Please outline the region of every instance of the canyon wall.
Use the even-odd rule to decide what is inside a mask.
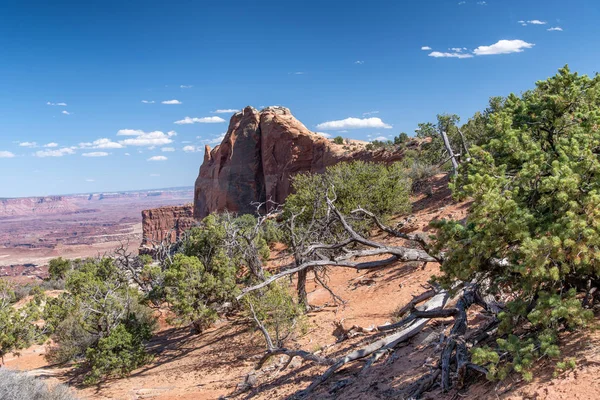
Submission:
[[[195,225],[195,220],[193,217],[193,206],[189,204],[182,206],[168,206],[152,209],[142,211],[142,225],[143,233],[142,246],[150,246],[161,242],[170,239],[171,242],[175,242],[183,233]]]

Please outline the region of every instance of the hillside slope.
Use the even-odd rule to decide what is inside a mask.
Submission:
[[[106,381],[94,387],[78,389],[78,395],[85,399],[215,399],[227,397],[233,399],[283,399],[308,386],[326,368],[296,359],[284,370],[286,358],[276,359],[259,371],[254,369],[264,352],[263,336],[239,315],[221,321],[203,335],[191,337],[188,330],[171,328],[165,324],[149,345],[156,356],[152,363],[136,371],[128,378]],[[329,356],[340,356],[373,340],[375,333],[359,333],[346,340],[339,340],[340,323],[347,329],[355,325],[366,328],[393,320],[394,311],[422,292],[430,277],[440,271],[438,265],[431,263],[424,266],[418,263],[394,265],[380,270],[359,273],[349,269],[331,269],[328,285],[345,301],[345,305],[334,305],[328,291],[309,282],[309,302],[319,309],[308,314],[308,331],[290,346]],[[578,369],[552,379],[553,366],[548,362],[540,363],[536,380],[526,385],[513,376],[500,386],[472,374],[474,383],[465,391],[442,394],[436,388],[423,398],[531,399],[595,399],[600,389],[600,334],[596,332],[563,337],[565,354],[578,358]],[[398,390],[427,372],[440,333],[446,332],[453,319],[431,323],[407,345],[401,347],[361,374],[364,363],[354,363],[337,374],[311,396],[316,399],[385,399],[398,398]],[[433,183],[433,197],[419,196],[413,198],[413,214],[404,220],[416,231],[427,231],[430,220],[442,218],[463,218],[468,204],[452,202],[445,178],[440,176]],[[44,347],[37,346],[27,350],[21,358],[6,359],[8,367],[32,370],[35,375],[48,376],[51,380],[75,383],[69,369],[49,367],[43,359]],[[276,270],[290,261],[279,246],[273,249],[269,267]],[[471,310],[469,325],[476,325],[477,310]],[[378,235],[377,239],[399,244],[397,240]]]

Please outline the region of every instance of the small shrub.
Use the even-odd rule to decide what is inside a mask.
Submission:
[[[37,296],[23,307],[17,310],[13,305],[18,299],[11,284],[0,278],[0,364],[3,363],[4,358],[7,354],[14,353],[18,354],[18,351],[28,347],[34,342],[43,338],[41,331],[33,322],[37,320],[40,315],[39,306],[42,300],[41,297]]]
[[[176,316],[171,322],[181,325],[191,325],[195,333],[200,333],[210,326],[217,318],[216,306],[234,298],[237,291],[236,280],[237,265],[224,253],[223,249],[217,249],[209,264],[205,265],[198,257],[181,254],[176,255],[172,263],[165,272],[164,283],[166,299]]]
[[[145,354],[145,345],[157,323],[150,310],[140,303],[144,300],[136,289],[132,288],[125,273],[117,267],[115,260],[111,258],[85,260],[79,263],[77,268],[66,274],[66,291],[57,298],[48,300],[44,310],[45,329],[51,334],[54,343],[46,355],[50,361],[62,363],[77,360],[83,360],[82,367],[87,367],[90,371],[85,379],[85,383],[93,383],[105,376],[121,376],[140,366],[148,359]]]
[[[334,138],[333,141],[335,144],[342,145],[344,144],[344,138],[342,136],[338,136]]]
[[[286,341],[299,332],[303,332],[306,327],[303,309],[296,301],[284,284],[274,283],[262,292],[255,292],[243,298],[244,304],[247,315],[249,319],[254,320],[253,309],[256,317],[267,330],[276,348],[284,347]]]
[[[68,387],[61,385],[57,385],[50,387],[43,380],[39,378],[27,375],[27,373],[0,368],[0,399],[5,400],[77,400],[71,393]]]
[[[49,278],[52,280],[64,280],[68,272],[72,267],[71,262],[60,257],[50,260],[48,268]]]
[[[440,173],[441,171],[437,166],[425,164],[418,161],[414,161],[409,164],[407,171],[407,176],[411,179],[412,183],[411,191],[414,193],[427,188],[427,181],[434,176]]]
[[[151,335],[150,331],[132,333],[124,324],[119,324],[116,328],[112,330],[108,336],[100,339],[95,347],[89,348],[86,352],[86,359],[88,360],[91,370],[85,380],[86,385],[96,383],[103,377],[121,377],[125,376],[135,369],[147,362],[149,357],[144,350],[143,341],[148,340]],[[134,326],[138,327],[141,325],[136,323]]]
[[[398,136],[394,137],[394,144],[396,145],[400,145],[404,144],[409,141],[409,136],[405,132],[401,132]]]

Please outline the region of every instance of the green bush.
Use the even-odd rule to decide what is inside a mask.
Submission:
[[[173,262],[165,271],[164,283],[165,297],[176,317],[173,321],[178,324],[191,325],[196,333],[202,332],[214,322],[217,317],[216,306],[225,302],[233,300],[237,291],[236,278],[237,266],[225,253],[222,249],[217,249],[211,257],[210,263],[206,265],[196,256],[189,256],[182,254],[175,255]]]
[[[593,316],[591,311],[583,307],[581,293],[588,279],[597,283],[600,273],[600,105],[600,76],[592,78],[571,73],[566,66],[555,76],[536,84],[536,88],[519,96],[511,95],[502,102],[498,101],[494,110],[487,116],[486,133],[490,138],[488,143],[470,148],[471,161],[462,165],[454,190],[457,197],[472,199],[472,204],[465,222],[446,221],[439,224],[438,250],[446,249],[447,255],[442,267],[447,279],[478,280],[491,291],[501,291],[512,298],[501,316],[501,333],[514,334],[516,326],[527,327],[524,334],[499,341],[499,351],[508,351],[512,360],[508,366],[530,379],[532,362],[542,356],[558,358],[557,331],[564,327],[573,329],[587,325]]]
[[[334,138],[333,141],[335,144],[342,145],[344,144],[344,138],[342,136],[338,136]]]
[[[131,286],[126,275],[116,264],[115,260],[110,258],[82,260],[75,269],[66,273],[66,291],[57,298],[48,300],[44,311],[45,329],[52,334],[53,344],[46,355],[49,360],[62,363],[82,359],[90,371],[84,382],[92,383],[104,376],[120,376],[136,368],[146,361],[144,346],[156,325],[156,321],[149,309],[140,303],[144,300],[137,290]]]
[[[409,141],[409,136],[405,132],[401,132],[398,136],[394,137],[394,144],[396,145],[400,145],[404,144]]]
[[[55,259],[50,260],[48,267],[49,279],[54,280],[64,280],[67,274],[67,272],[71,270],[72,266],[70,261],[60,257]]]
[[[19,351],[29,346],[37,340],[41,340],[42,336],[42,331],[33,323],[40,317],[40,306],[42,299],[39,295],[22,307],[18,309],[14,307],[17,297],[11,285],[3,279],[0,279],[0,363],[3,363],[4,358],[7,354],[14,353],[18,354]]]
[[[249,319],[254,320],[254,315],[267,331],[275,348],[280,348],[284,347],[287,340],[292,338],[296,334],[303,332],[306,327],[303,307],[298,304],[285,285],[280,283],[274,283],[262,291],[254,292],[248,295],[243,299],[245,311]]]
[[[410,202],[409,198],[411,183],[405,172],[401,163],[395,163],[389,166],[359,161],[345,163],[340,163],[327,168],[324,174],[300,174],[295,176],[293,180],[294,193],[287,198],[284,208],[285,215],[300,214],[297,220],[299,225],[309,221],[314,213],[318,215],[324,215],[327,211],[327,206],[323,199],[323,194],[328,193],[329,197],[335,200],[336,207],[344,214],[349,215],[351,211],[360,206],[383,218],[395,214],[410,212]],[[357,226],[364,228],[368,226],[357,221]]]
[[[146,329],[142,332],[137,331],[141,325],[136,322],[133,323],[133,333],[131,326],[129,329],[124,324],[120,324],[111,331],[109,335],[100,339],[96,346],[88,348],[86,352],[86,358],[90,365],[91,371],[86,378],[85,383],[90,384],[97,383],[101,378],[110,376],[121,377],[125,376],[135,369],[149,361],[149,357],[144,350],[144,341],[149,339],[151,335],[151,331]]]

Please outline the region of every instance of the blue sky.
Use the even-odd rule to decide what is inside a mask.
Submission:
[[[476,111],[485,108],[488,97],[524,91],[565,64],[582,73],[594,74],[600,64],[600,6],[596,0],[552,1],[474,0],[352,1],[91,1],[4,1],[0,6],[0,197],[125,190],[193,185],[207,143],[214,145],[226,130],[231,112],[219,113],[215,111],[274,105],[285,105],[311,130],[364,140],[406,132],[412,135],[418,123],[434,120],[437,113],[458,113],[464,122]]]

